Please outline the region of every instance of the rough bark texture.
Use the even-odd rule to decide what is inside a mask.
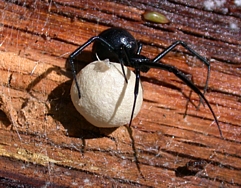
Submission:
[[[53,187],[73,187],[77,186],[102,187],[194,187],[202,186],[218,187],[241,187],[241,72],[241,7],[231,0],[219,5],[215,2],[213,8],[205,6],[205,1],[172,0],[168,1],[150,0],[128,1],[76,1],[55,0],[45,1],[19,0],[4,1],[0,0],[0,7],[0,122],[0,185],[34,187],[46,186]],[[91,37],[112,26],[124,27],[143,43],[143,55],[152,58],[176,40],[182,40],[188,43],[191,47],[211,61],[211,71],[209,87],[206,96],[217,116],[225,139],[221,139],[212,115],[205,104],[196,109],[199,99],[193,92],[187,107],[186,106],[190,91],[188,87],[172,74],[161,70],[152,69],[141,77],[144,90],[144,103],[141,111],[130,129],[125,126],[115,129],[99,129],[89,124],[75,110],[69,96],[72,74],[66,60],[69,54]],[[178,47],[161,61],[165,63],[174,65],[192,76],[194,83],[202,90],[204,86],[207,70],[205,66],[181,47]],[[161,11],[170,21],[169,25],[144,22],[141,17],[145,10]],[[78,59],[78,70],[91,61],[90,45]],[[183,117],[187,109],[187,116]]]

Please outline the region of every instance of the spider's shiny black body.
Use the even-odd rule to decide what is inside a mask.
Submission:
[[[132,112],[130,119],[130,126],[131,124],[135,108],[136,100],[138,93],[139,88],[140,72],[147,72],[151,68],[153,68],[165,70],[174,74],[191,88],[194,92],[198,94],[200,98],[207,104],[211,112],[218,127],[220,134],[222,138],[222,132],[219,125],[218,121],[209,103],[204,95],[206,91],[208,84],[210,69],[210,65],[208,61],[203,57],[188,46],[185,42],[181,41],[177,41],[175,42],[159,54],[153,59],[150,59],[140,54],[142,49],[142,44],[135,39],[129,32],[124,29],[120,28],[111,28],[104,31],[97,36],[91,38],[85,43],[74,51],[69,57],[68,60],[72,68],[75,83],[78,90],[79,98],[81,97],[81,92],[78,84],[76,78],[76,73],[73,60],[77,56],[88,46],[93,42],[92,52],[97,55],[100,59],[110,59],[111,61],[118,62],[121,64],[124,77],[127,83],[127,79],[124,70],[124,66],[129,66],[135,68],[136,77],[136,81],[134,91],[134,102]],[[181,45],[193,55],[203,62],[207,66],[208,72],[206,82],[203,93],[190,81],[184,73],[176,68],[176,67],[159,62],[164,56],[177,46],[177,45]]]
[[[116,28],[114,29],[108,29],[99,34],[99,37],[103,39],[107,42],[112,45],[113,49],[116,50],[116,53],[112,53],[112,51],[99,41],[98,40],[94,42],[92,51],[93,53],[97,53],[100,59],[107,59],[107,58],[111,60],[119,62],[118,61],[118,51],[124,46],[125,46],[127,55],[129,56],[133,54],[136,54],[138,49],[138,44],[134,37],[128,32],[127,31],[120,28]]]
[[[141,72],[146,72],[150,69],[142,64],[142,63],[151,61],[150,60],[150,59],[140,55],[141,47],[140,43],[138,43],[134,37],[127,31],[121,28],[113,28],[105,30],[97,36],[103,39],[112,46],[113,50],[109,49],[111,48],[106,48],[105,44],[98,40],[95,41],[93,45],[92,51],[94,54],[98,54],[98,57],[103,60],[108,59],[113,62],[119,62],[126,66],[134,67],[139,66]]]

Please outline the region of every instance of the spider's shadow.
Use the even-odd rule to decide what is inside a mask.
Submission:
[[[99,128],[94,126],[87,121],[78,113],[73,104],[71,100],[69,92],[70,90],[72,81],[68,81],[64,83],[63,83],[53,90],[49,96],[48,99],[50,101],[51,107],[48,112],[51,116],[62,124],[67,131],[68,132],[68,136],[73,137],[81,138],[83,142],[83,145],[81,149],[81,150],[84,155],[85,147],[85,139],[98,138],[103,137],[107,137],[113,140],[116,144],[117,147],[117,143],[115,139],[115,138],[108,136],[111,132],[115,131],[117,128]],[[127,126],[127,129],[131,139],[131,143],[133,151],[134,151],[134,157],[135,161],[138,171],[143,179],[145,179],[141,171],[139,163],[140,163],[137,156],[137,151],[135,147],[135,141],[133,137],[132,129]]]
[[[104,137],[114,131],[116,129],[105,129],[94,126],[84,119],[78,112],[75,108],[71,100],[70,93],[71,86],[72,80],[73,79],[61,84],[57,87],[49,94],[48,99],[50,103],[50,108],[48,114],[61,123],[67,131],[68,136],[80,138],[84,140],[85,139],[97,138]],[[83,51],[75,60],[74,63],[76,71],[78,72],[82,69],[88,64],[94,60],[94,57],[92,53],[87,51]],[[71,78],[72,78],[71,68],[67,61],[65,67],[70,72]]]
[[[114,131],[116,129],[108,129],[100,128],[96,127],[85,120],[83,116],[81,116],[75,108],[71,100],[70,94],[70,90],[72,82],[72,80],[61,84],[52,91],[48,97],[48,99],[50,103],[50,108],[48,112],[48,115],[52,116],[55,120],[59,121],[67,131],[67,135],[71,137],[74,137],[84,139],[82,140],[87,139],[104,137]]]
[[[55,66],[49,69],[34,79],[28,86],[25,90],[33,97],[35,97],[32,91],[33,88],[44,79],[52,72],[54,71],[58,74],[64,75],[70,78],[70,80],[57,86],[48,96],[48,100],[50,104],[47,114],[57,121],[60,122],[67,131],[67,136],[74,137],[83,139],[87,139],[103,137],[109,134],[116,129],[101,129],[94,126],[85,120],[77,111],[73,105],[70,96],[70,90],[72,82],[72,75],[70,66],[67,61],[65,67],[67,71],[62,71],[59,67]],[[74,62],[75,67],[78,72],[86,66],[89,62],[93,61],[93,53],[84,51]]]

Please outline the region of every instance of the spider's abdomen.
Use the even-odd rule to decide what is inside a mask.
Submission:
[[[116,53],[120,52],[121,51],[120,49],[124,46],[126,50],[127,54],[127,56],[129,56],[137,53],[138,45],[135,39],[129,32],[124,29],[120,28],[116,28],[114,27],[109,29],[108,29],[99,34],[99,37],[103,39],[107,42],[114,48]],[[119,60],[116,54],[114,53],[103,44],[101,42],[97,41],[95,41],[93,45],[93,47],[92,51],[95,55],[97,52],[98,57],[103,60],[105,59],[109,59],[116,62]]]

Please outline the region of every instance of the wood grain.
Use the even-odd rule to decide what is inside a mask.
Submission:
[[[71,1],[59,0],[43,1],[20,0],[16,1],[0,1],[0,88],[0,178],[0,185],[16,187],[17,185],[37,187],[45,186],[54,187],[198,187],[241,187],[241,72],[241,8],[232,1],[228,1],[218,7],[217,3],[210,11],[205,5],[205,1],[172,0],[168,1],[141,0],[137,1]],[[193,92],[187,107],[190,89],[172,74],[161,70],[152,69],[141,77],[144,90],[144,103],[141,111],[134,120],[131,129],[125,126],[114,129],[99,129],[90,124],[74,110],[69,94],[72,79],[72,75],[66,60],[69,54],[91,37],[97,35],[102,31],[113,26],[125,28],[143,43],[142,54],[152,59],[175,40],[184,40],[195,50],[211,61],[211,71],[209,87],[206,96],[217,116],[225,139],[221,139],[212,115],[206,105],[196,109],[200,99]],[[205,66],[181,47],[177,48],[162,59],[163,63],[171,64],[191,75],[195,84],[202,90],[204,86],[207,70]],[[140,16],[147,10],[159,11],[170,20],[169,24],[156,24],[143,21]],[[76,60],[76,65],[79,70],[91,61],[91,46]],[[187,109],[187,117],[183,117]]]

